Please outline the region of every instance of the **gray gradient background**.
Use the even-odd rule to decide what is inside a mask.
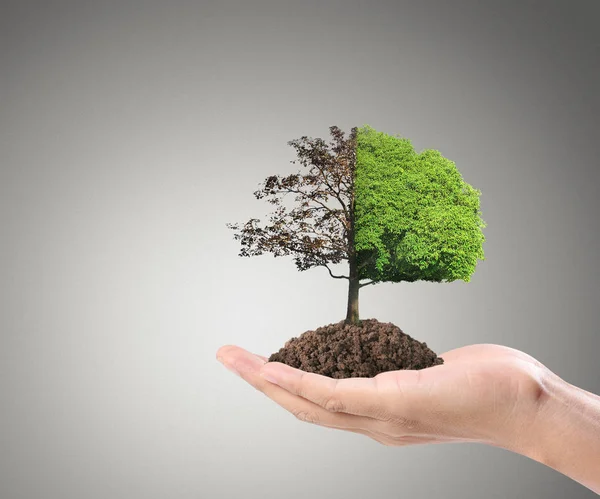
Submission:
[[[418,149],[434,147],[456,162],[467,182],[482,190],[486,261],[480,264],[471,282],[384,284],[362,290],[361,315],[391,321],[440,352],[473,343],[501,343],[530,353],[572,384],[600,393],[598,186],[599,1],[489,2],[461,1],[253,1],[237,2],[2,2],[0,39],[0,498],[390,498],[595,498],[589,490],[540,464],[504,450],[468,444],[387,448],[360,436],[304,424],[225,370],[214,358],[218,347],[229,342],[268,356],[293,335],[343,318],[347,288],[319,268],[299,274],[290,260],[265,257],[244,260],[224,223],[266,214],[269,208],[250,194],[266,175],[292,171],[293,150],[285,143],[304,134],[325,137],[333,123],[345,129],[366,124],[411,138]]]

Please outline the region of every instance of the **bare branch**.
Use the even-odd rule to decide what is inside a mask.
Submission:
[[[274,207],[274,211],[269,214],[265,224],[254,218],[243,224],[227,224],[236,232],[234,238],[241,242],[240,256],[255,256],[269,252],[276,256],[292,255],[299,270],[305,270],[317,266],[326,266],[332,278],[348,278],[348,276],[335,275],[327,265],[339,263],[350,258],[353,250],[350,246],[350,237],[352,232],[350,208],[353,197],[353,184],[355,144],[355,128],[347,139],[344,134],[338,127],[329,127],[333,140],[329,145],[324,140],[305,137],[288,143],[296,149],[299,164],[307,170],[283,176],[273,175],[266,178],[254,193],[256,199],[264,199]],[[290,209],[284,201],[288,195],[293,195],[296,206]],[[334,200],[340,202],[341,210],[337,205]]]
[[[323,264],[320,266],[326,267],[330,275],[332,278],[341,279],[349,279],[349,276],[341,275],[334,275],[331,270],[329,266],[327,264]]]

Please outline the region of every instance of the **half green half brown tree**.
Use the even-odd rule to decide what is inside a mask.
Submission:
[[[240,256],[253,256],[269,252],[276,256],[293,255],[297,268],[302,271],[316,267],[325,267],[332,278],[348,280],[348,300],[345,325],[361,325],[359,313],[359,291],[362,287],[383,282],[411,282],[419,280],[432,282],[469,281],[478,261],[484,259],[483,249],[485,224],[480,215],[479,191],[465,182],[454,163],[435,150],[430,149],[417,153],[408,139],[379,132],[368,126],[352,128],[347,137],[337,126],[331,126],[331,141],[303,136],[288,143],[295,149],[300,171],[283,176],[273,175],[265,179],[254,194],[257,199],[264,199],[275,207],[265,223],[254,217],[244,224],[227,224],[235,233],[235,239],[241,242]],[[340,273],[333,266],[347,262],[346,272]]]
[[[347,323],[359,324],[359,288],[380,282],[423,281],[447,282],[459,279],[469,281],[479,259],[483,260],[484,223],[480,216],[479,192],[464,181],[455,164],[433,149],[417,153],[408,139],[381,133],[368,126],[352,129],[348,137],[335,125],[330,130],[332,139],[329,143],[319,138],[302,137],[289,143],[296,151],[302,170],[285,176],[274,175],[266,178],[254,195],[258,199],[265,199],[276,207],[265,224],[254,217],[244,224],[226,224],[236,231],[235,238],[241,242],[240,256],[253,256],[269,252],[277,256],[293,255],[297,268],[302,271],[315,267],[325,267],[332,278],[348,280]],[[348,266],[346,274],[336,274],[331,266],[346,261]]]

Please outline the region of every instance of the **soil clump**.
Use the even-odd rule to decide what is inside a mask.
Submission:
[[[363,319],[359,325],[346,324],[344,320],[308,331],[287,341],[284,347],[269,357],[269,362],[280,362],[295,368],[337,379],[356,377],[373,377],[382,372],[406,369],[411,370],[418,370],[442,364],[444,360],[423,343],[414,339],[392,323],[383,323],[373,319]]]

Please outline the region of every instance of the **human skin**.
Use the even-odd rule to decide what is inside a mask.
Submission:
[[[567,383],[534,358],[523,352],[501,345],[481,344],[463,347],[443,354],[444,364],[421,370],[401,370],[382,373],[372,378],[350,378],[338,380],[302,371],[251,353],[237,346],[225,345],[218,350],[217,359],[229,369],[302,421],[361,434],[387,446],[402,446],[414,444],[460,442],[477,442],[507,449],[547,465],[600,494],[600,397]]]

